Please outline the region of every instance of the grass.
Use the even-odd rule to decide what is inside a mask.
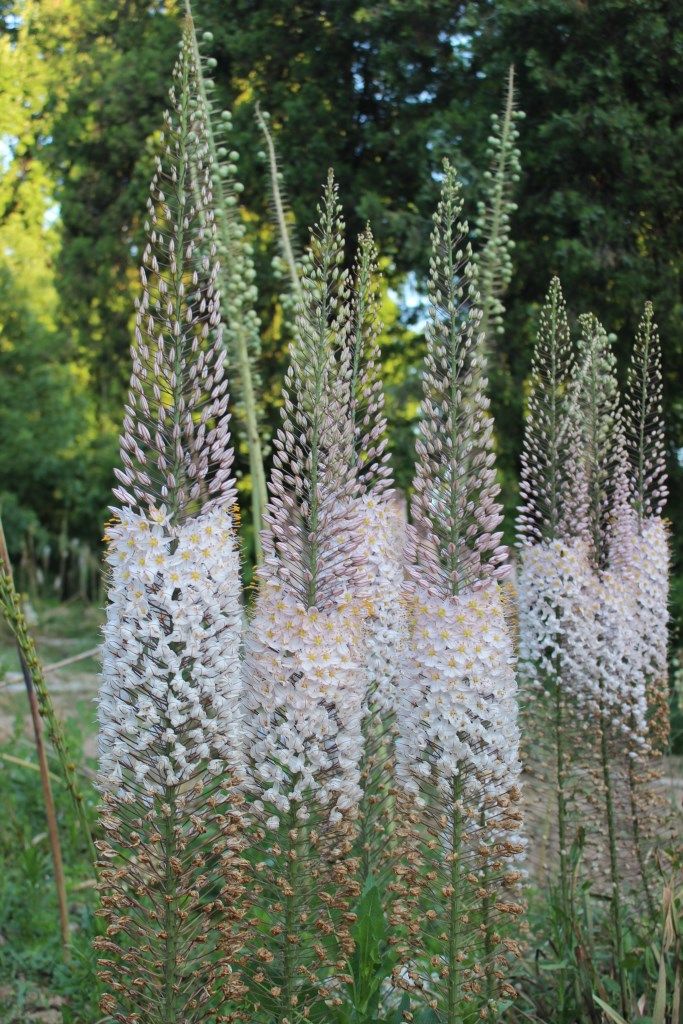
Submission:
[[[26,697],[18,672],[18,660],[12,640],[6,630],[0,630],[0,805],[3,809],[3,825],[0,831],[0,1020],[5,1024],[93,1024],[100,1018],[94,980],[95,959],[90,947],[96,924],[94,915],[95,893],[86,844],[80,832],[66,788],[58,780],[52,779],[65,866],[73,954],[68,965],[62,962],[55,893],[37,763],[30,730]],[[92,782],[95,759],[95,697],[99,665],[91,657],[49,676],[58,710],[65,722],[73,750],[78,752],[89,815],[94,818],[96,796]],[[98,643],[101,616],[97,609],[76,603],[61,606],[51,603],[38,606],[38,622],[33,631],[41,657],[48,664],[92,648]],[[58,764],[51,759],[52,775],[59,777]]]

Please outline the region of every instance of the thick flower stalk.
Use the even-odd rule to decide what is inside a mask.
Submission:
[[[280,246],[282,263],[286,269],[292,296],[299,302],[302,298],[299,263],[295,256],[290,225],[292,217],[282,185],[283,178],[272,132],[269,126],[269,113],[262,111],[256,103],[256,120],[265,140],[271,192],[271,208]]]
[[[99,699],[101,822],[106,838],[99,846],[101,899],[107,932],[96,942],[104,991],[102,1010],[116,1021],[168,1024],[231,1020],[230,1004],[242,994],[239,975],[231,970],[240,943],[238,901],[242,890],[239,702],[240,586],[232,510],[235,501],[222,344],[212,187],[212,167],[202,104],[196,102],[199,70],[186,34],[175,69],[162,145],[148,203],[148,243],[143,253],[142,295],[137,308],[133,368],[122,437],[117,507],[108,531],[109,599],[104,637],[103,681]]]
[[[635,856],[645,902],[653,924],[656,919],[656,904],[649,853],[661,825],[663,809],[656,799],[657,760],[669,741],[669,698],[667,652],[668,545],[667,530],[661,515],[667,492],[661,398],[661,360],[658,334],[651,304],[647,303],[638,329],[629,370],[624,405],[625,445],[612,533],[610,567],[608,586],[614,593],[621,591],[627,614],[619,621],[624,679],[621,691],[630,710],[627,733],[628,814]]]
[[[340,1001],[340,958],[353,950],[349,904],[359,893],[353,856],[354,823],[361,794],[362,723],[364,698],[361,630],[366,613],[358,542],[359,490],[348,409],[349,399],[345,340],[349,291],[343,264],[343,231],[336,187],[330,175],[305,263],[296,334],[284,386],[283,423],[277,434],[264,537],[265,561],[259,572],[259,590],[247,641],[246,705],[249,721],[249,781],[257,820],[255,877],[252,887],[256,913],[262,924],[255,962],[249,965],[251,1019],[294,1023],[306,1018],[314,1000]]]
[[[401,832],[408,852],[402,878],[404,888],[396,919],[407,931],[398,983],[421,989],[437,1020],[449,1023],[497,1018],[499,996],[515,996],[505,979],[506,954],[516,946],[504,937],[503,919],[522,911],[513,893],[520,876],[513,863],[524,847],[520,837],[518,733],[512,643],[506,626],[500,582],[509,572],[499,529],[501,517],[484,371],[476,283],[456,172],[446,163],[443,190],[434,221],[430,275],[431,312],[428,326],[421,433],[418,442],[409,550],[413,628],[402,685],[397,762],[398,782],[404,804]]]
[[[225,323],[223,336],[240,430],[248,451],[251,482],[252,519],[256,560],[260,562],[262,555],[260,535],[267,496],[261,435],[256,366],[260,353],[260,319],[255,311],[258,297],[252,245],[245,240],[245,227],[239,212],[239,199],[244,187],[237,177],[239,155],[231,143],[232,118],[229,111],[219,110],[213,98],[214,85],[212,75],[217,60],[202,54],[193,19],[191,1],[186,0],[186,38],[199,71],[198,90],[194,101],[202,105],[202,115],[206,128],[206,141],[211,158],[212,189],[214,197],[215,241],[219,262],[219,282]],[[209,46],[213,40],[211,32],[203,32],[201,41]]]

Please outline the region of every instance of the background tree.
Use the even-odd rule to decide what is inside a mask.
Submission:
[[[398,485],[409,484],[417,413],[430,211],[435,203],[441,158],[449,154],[462,176],[469,214],[482,196],[490,113],[499,109],[508,66],[516,66],[519,102],[528,115],[519,128],[523,168],[512,225],[514,269],[492,397],[504,497],[511,526],[535,313],[553,272],[563,279],[570,318],[590,307],[618,338],[615,347],[622,368],[644,298],[653,300],[663,339],[664,396],[672,493],[668,513],[681,525],[683,473],[675,454],[683,445],[683,404],[675,394],[683,363],[683,331],[680,326],[681,186],[683,15],[671,0],[462,0],[399,0],[379,5],[350,0],[325,3],[235,0],[227,12],[221,0],[195,0],[198,26],[211,32],[217,100],[233,112],[235,147],[241,154],[240,177],[246,184],[242,209],[254,247],[263,331],[262,372],[267,435],[273,432],[288,337],[278,292],[285,286],[270,269],[278,245],[267,207],[267,170],[259,154],[264,145],[253,116],[257,100],[268,110],[298,234],[314,219],[315,198],[328,166],[334,166],[343,192],[350,239],[371,219],[389,289],[383,294],[387,403]],[[29,124],[23,116],[2,121],[2,139],[12,132],[29,143],[38,124],[42,140],[35,155],[59,204],[61,238],[53,271],[61,303],[56,325],[67,335],[104,435],[120,405],[131,326],[128,314],[145,192],[168,76],[180,30],[182,4],[134,0],[86,0],[78,5],[0,0],[4,46],[23,46],[33,73],[49,71],[44,97]],[[8,156],[10,183],[22,170],[25,152],[14,146]],[[29,217],[37,232],[41,217],[33,210]],[[247,466],[242,452],[236,470]]]

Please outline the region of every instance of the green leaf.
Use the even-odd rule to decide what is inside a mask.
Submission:
[[[652,1017],[653,1024],[665,1024],[666,1020],[666,996],[667,992],[666,959],[662,952],[659,959],[659,968],[655,999]]]
[[[350,964],[353,982],[351,993],[355,1019],[365,1022],[372,1020],[377,1012],[382,982],[391,972],[395,955],[388,945],[386,920],[383,911],[381,894],[377,885],[372,883],[364,890],[356,907],[357,921],[351,932],[356,945]]]
[[[608,1016],[616,1024],[628,1024],[628,1022],[615,1010],[598,997],[597,995],[593,994],[593,998],[596,1003]]]

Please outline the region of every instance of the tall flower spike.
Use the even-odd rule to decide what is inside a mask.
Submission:
[[[493,424],[488,408],[479,329],[481,314],[474,304],[477,294],[471,248],[467,239],[467,223],[459,221],[463,204],[454,170],[446,163],[446,181],[434,224],[429,288],[431,311],[427,332],[427,353],[423,379],[422,426],[416,446],[417,459],[412,514],[415,528],[411,547],[415,579],[438,596],[453,595],[508,575],[507,550],[501,543],[502,508],[497,500],[498,493],[492,440]]]
[[[607,849],[597,851],[587,860],[598,871],[606,861],[612,910],[615,959],[619,976],[622,1013],[626,1013],[628,997],[624,969],[624,910],[623,901],[624,867],[620,853],[622,789],[626,775],[622,758],[623,733],[629,729],[632,708],[623,691],[627,668],[624,625],[631,613],[629,589],[614,571],[614,532],[625,509],[624,440],[615,360],[606,331],[593,314],[584,314],[579,320],[581,329],[576,374],[577,407],[581,419],[583,460],[587,482],[589,551],[592,570],[595,614],[593,636],[585,639],[583,664],[580,674],[586,706],[595,725],[598,751],[598,783],[601,787]]]
[[[283,388],[282,426],[277,433],[264,540],[267,563],[293,597],[306,607],[331,608],[361,569],[354,551],[354,532],[339,513],[341,507],[359,492],[353,453],[353,437],[348,425],[348,370],[338,367],[338,356],[345,360],[346,304],[348,297],[348,275],[343,269],[343,229],[335,184],[330,174],[323,204],[319,209],[319,226],[314,230],[302,280],[303,295],[297,316],[297,331]]]
[[[584,314],[579,319],[581,331],[578,347],[578,356],[574,373],[574,388],[576,396],[576,410],[582,425],[583,461],[587,478],[587,500],[588,534],[593,562],[596,568],[602,568],[608,563],[611,509],[620,460],[622,425],[616,370],[616,361],[605,329],[593,314]]]
[[[386,434],[387,429],[381,373],[381,355],[378,340],[380,332],[377,251],[369,225],[360,237],[355,272],[351,327],[347,335],[349,351],[347,358],[350,374],[350,414],[352,421],[359,480],[363,494],[371,493],[377,498],[392,485]]]
[[[414,523],[409,542],[414,628],[402,688],[397,759],[401,835],[409,850],[400,915],[410,937],[402,946],[403,968],[397,981],[421,988],[437,1020],[452,1024],[495,1016],[497,996],[514,994],[500,970],[505,958],[502,918],[522,911],[510,893],[520,876],[510,863],[524,848],[519,836],[518,737],[513,655],[498,581],[509,572],[498,528],[501,518],[482,358],[476,285],[456,172],[446,163],[442,195],[434,220],[429,292],[431,300],[421,424],[412,510]]]
[[[661,516],[668,492],[666,471],[665,438],[662,408],[661,346],[652,303],[647,302],[637,332],[628,372],[624,408],[624,416],[627,448],[631,463],[633,498],[634,507],[640,521]]]
[[[193,99],[202,106],[202,117],[206,127],[206,142],[211,158],[211,182],[214,198],[215,220],[215,241],[220,263],[219,275],[225,324],[224,339],[240,430],[245,440],[249,456],[252,514],[257,562],[262,558],[260,535],[267,496],[261,437],[258,393],[258,377],[255,369],[260,353],[260,320],[255,309],[258,296],[252,246],[245,240],[245,228],[239,213],[238,202],[244,185],[237,179],[237,163],[239,155],[230,142],[232,119],[229,111],[218,109],[212,97],[214,85],[211,75],[216,63],[215,58],[203,56],[197,36],[190,0],[186,0],[187,24],[186,33],[199,74],[197,95]],[[202,43],[210,45],[214,38],[209,31],[202,34]]]
[[[360,633],[365,613],[359,597],[363,592],[357,545],[359,492],[350,421],[346,347],[348,284],[343,264],[343,230],[336,186],[330,174],[304,269],[296,335],[284,387],[283,423],[274,440],[275,451],[264,537],[266,556],[259,573],[259,591],[247,642],[246,703],[250,720],[249,773],[257,824],[255,845],[256,873],[252,889],[262,927],[256,968],[245,965],[251,979],[250,1006],[255,1020],[303,1020],[318,997],[340,1002],[339,987],[328,980],[353,948],[347,910],[358,893],[353,856],[354,820],[361,791],[363,684]]]
[[[210,155],[202,106],[195,103],[199,71],[186,33],[174,74],[160,157],[151,187],[145,251],[130,391],[120,448],[124,467],[115,493],[122,503],[108,531],[109,602],[104,633],[103,680],[99,701],[99,784],[103,799],[100,885],[107,935],[96,940],[105,993],[101,1009],[118,1022],[144,1020],[161,1024],[227,1021],[220,1007],[241,995],[240,976],[229,969],[240,943],[237,906],[242,886],[240,797],[237,792],[240,754],[239,703],[240,583],[232,516],[234,493],[222,348]]]
[[[349,350],[346,362],[350,373],[349,410],[355,441],[355,462],[361,493],[358,503],[361,513],[359,548],[364,564],[370,610],[364,640],[366,683],[363,720],[364,746],[361,781],[363,792],[358,821],[358,850],[361,883],[365,886],[369,877],[385,891],[391,855],[395,853],[391,838],[391,819],[394,761],[396,690],[403,650],[405,628],[404,571],[405,517],[401,502],[393,492],[386,433],[379,339],[381,331],[379,281],[377,253],[369,226],[360,236],[355,267],[351,325],[347,340]]]
[[[514,243],[511,238],[511,216],[517,207],[512,197],[515,185],[520,179],[520,151],[516,145],[519,135],[516,122],[524,117],[524,113],[516,109],[515,98],[514,67],[510,65],[502,116],[494,114],[491,119],[491,134],[488,139],[487,155],[490,161],[490,169],[485,172],[486,189],[485,200],[478,204],[477,231],[483,241],[483,246],[476,259],[482,316],[480,327],[489,346],[495,348],[492,336],[503,334],[503,318],[505,310],[502,299],[510,284],[513,270],[511,255]]]
[[[647,681],[651,741],[656,750],[666,750],[670,735],[668,668],[668,532],[662,514],[668,491],[665,461],[665,436],[662,409],[661,347],[652,304],[648,302],[638,328],[628,373],[624,409],[627,448],[630,462],[632,499],[638,526],[632,558],[638,589],[638,621],[643,659],[643,668]]]
[[[656,915],[652,872],[647,852],[660,831],[666,813],[656,799],[659,755],[667,749],[670,733],[667,635],[668,613],[668,534],[661,514],[667,492],[662,406],[661,357],[659,339],[652,304],[647,302],[637,332],[628,373],[624,407],[626,445],[620,505],[612,542],[615,551],[613,575],[628,595],[630,616],[622,623],[624,661],[628,678],[624,690],[631,704],[628,773],[631,830],[645,901],[653,921]]]
[[[587,533],[586,480],[579,461],[581,449],[574,362],[566,310],[559,279],[553,279],[540,314],[537,338],[533,354],[526,426],[521,459],[521,503],[517,523],[520,552],[519,591],[520,629],[519,671],[524,694],[522,717],[525,767],[534,782],[525,788],[527,825],[530,835],[529,856],[535,858],[535,876],[553,886],[559,861],[560,895],[566,916],[569,912],[570,878],[569,852],[574,836],[575,791],[580,781],[573,768],[580,760],[583,717],[576,712],[584,688],[577,693],[577,663],[582,660],[587,638],[594,633],[593,578],[588,556]],[[555,828],[548,830],[548,809],[556,806]]]
[[[559,279],[555,277],[552,281],[540,314],[537,338],[532,359],[530,388],[525,434],[521,458],[521,474],[520,489],[522,502],[517,522],[517,529],[520,545],[530,545],[572,535],[564,527],[580,535],[586,525],[586,511],[576,500],[577,484],[574,460],[576,448],[576,417],[572,408],[572,377],[574,361],[565,303]]]

